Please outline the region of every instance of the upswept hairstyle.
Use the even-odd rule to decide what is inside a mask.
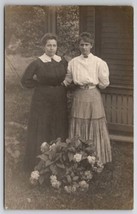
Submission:
[[[41,43],[43,46],[46,45],[47,41],[50,40],[54,39],[55,40],[58,42],[57,37],[55,34],[50,33],[46,33],[41,39]]]
[[[94,42],[94,36],[90,33],[86,32],[82,32],[84,33],[81,33],[78,39],[78,45],[82,39],[84,42],[88,42],[89,43],[93,46]]]

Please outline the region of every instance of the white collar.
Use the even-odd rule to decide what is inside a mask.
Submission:
[[[50,57],[44,53],[43,55],[38,58],[41,59],[42,62],[46,63],[47,62],[51,62],[51,57]],[[55,55],[52,57],[56,62],[60,62],[61,61],[61,57],[57,55]]]

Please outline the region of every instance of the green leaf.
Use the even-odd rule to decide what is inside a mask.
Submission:
[[[57,138],[55,142],[58,143],[56,142],[61,142],[61,138],[59,138],[61,137]]]
[[[72,161],[74,156],[74,154],[70,152],[68,152],[68,155],[69,161]]]
[[[45,178],[42,174],[39,178],[39,183],[42,185],[45,179]]]
[[[71,177],[69,176],[71,175],[67,175],[67,179],[68,183],[71,183],[72,181]]]
[[[66,155],[62,155],[63,162],[64,161],[66,161]]]
[[[76,151],[76,149],[72,146],[68,148],[68,151],[75,153]]]
[[[49,168],[45,168],[47,169],[43,169],[40,171],[40,175],[47,174],[45,173],[49,172]]]
[[[77,170],[78,166],[78,163],[75,163],[73,166],[73,168]]]
[[[45,163],[46,162],[41,159],[37,165],[35,166],[34,170],[36,170],[40,171],[43,167],[43,166]]]
[[[93,145],[93,141],[91,140],[87,140],[85,143],[89,145]]]
[[[54,160],[56,156],[56,151],[52,150],[51,152],[50,150],[49,157],[50,160]]]
[[[47,160],[45,164],[46,167],[52,163],[50,160]]]
[[[95,145],[92,144],[90,145],[86,148],[85,149],[85,150],[88,154],[93,155],[93,154],[95,151]]]
[[[71,143],[71,140],[70,139],[66,139],[66,143],[69,144]]]
[[[58,174],[56,165],[54,164],[55,165],[50,165],[50,169],[52,173],[52,174],[57,175]]]
[[[65,169],[65,168],[64,164],[56,163],[56,166],[60,168]]]
[[[73,179],[73,181],[77,181],[79,178],[79,176],[74,176]]]
[[[47,155],[43,154],[36,156],[42,160],[47,161],[49,159]]]
[[[53,140],[48,144],[51,145],[53,144],[56,143],[56,140]]]
[[[74,175],[75,175],[73,171],[71,171],[71,176],[74,177]]]
[[[62,143],[59,145],[63,148],[66,148],[67,146],[67,144],[66,143]]]
[[[82,145],[81,141],[79,139],[75,141],[75,147],[77,148]]]

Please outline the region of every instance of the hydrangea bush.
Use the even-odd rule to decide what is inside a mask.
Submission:
[[[40,159],[39,164],[35,166],[34,170],[31,174],[30,181],[32,185],[42,184],[48,180],[53,188],[58,189],[64,189],[68,193],[73,193],[79,191],[87,191],[93,178],[94,174],[103,172],[104,165],[97,160],[96,156],[95,149],[94,145],[92,141],[84,141],[77,137],[73,139],[68,139],[63,143],[59,137],[56,141],[52,141],[49,145],[47,142],[42,143],[41,148],[41,154],[37,157]]]

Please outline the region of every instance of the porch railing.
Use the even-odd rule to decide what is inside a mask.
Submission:
[[[133,88],[129,87],[110,85],[109,87],[104,90],[101,91],[104,105],[106,113],[107,120],[108,122],[108,126],[110,133],[117,134],[121,134],[127,136],[132,136],[133,134]]]

